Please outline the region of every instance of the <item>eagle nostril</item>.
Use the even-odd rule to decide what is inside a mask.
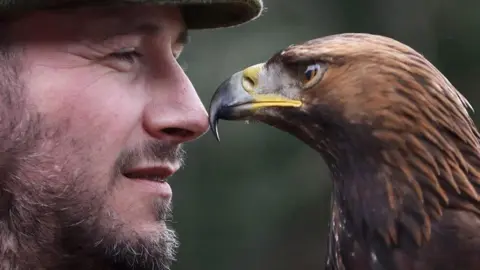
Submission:
[[[255,81],[251,78],[247,76],[244,76],[243,79],[243,85],[244,89],[249,90],[250,90],[254,89],[255,85]]]

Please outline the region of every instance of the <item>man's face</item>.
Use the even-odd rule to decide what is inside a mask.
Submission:
[[[119,269],[134,266],[138,269],[165,269],[171,263],[177,243],[174,232],[166,227],[172,193],[169,185],[163,181],[182,165],[183,152],[180,144],[197,138],[208,130],[207,114],[193,87],[176,60],[184,46],[186,34],[181,15],[176,7],[135,6],[118,8],[100,9],[87,8],[67,13],[38,12],[22,19],[12,25],[14,46],[21,49],[18,87],[1,88],[4,96],[14,96],[19,102],[1,104],[0,118],[12,120],[0,132],[9,132],[0,136],[12,139],[3,146],[12,155],[3,167],[8,169],[4,187],[13,194],[12,205],[19,221],[18,230],[27,230],[36,223],[34,238],[48,247],[58,242],[63,252],[101,258]],[[46,235],[55,235],[55,240],[47,239]]]

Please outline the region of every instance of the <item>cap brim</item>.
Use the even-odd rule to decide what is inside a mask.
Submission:
[[[262,0],[32,0],[26,1],[13,0],[4,2],[0,1],[0,20],[12,18],[20,16],[26,12],[43,9],[53,9],[72,8],[91,5],[95,6],[104,5],[139,4],[175,5],[181,8],[188,28],[193,29],[217,28],[235,26],[252,20],[260,16],[263,9],[263,5]]]
[[[260,16],[263,8],[262,3],[258,1],[237,1],[239,2],[220,0],[211,0],[207,4],[205,0],[197,0],[202,3],[194,3],[194,0],[190,0],[191,3],[186,4],[182,4],[182,11],[188,28],[193,29],[218,28],[223,27],[229,27],[239,25],[255,19]]]

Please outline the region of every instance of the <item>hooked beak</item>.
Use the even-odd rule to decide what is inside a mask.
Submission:
[[[259,76],[264,64],[257,64],[234,74],[220,85],[215,92],[210,103],[209,114],[209,120],[210,128],[219,142],[218,123],[219,119],[230,120],[246,120],[254,117],[259,109],[269,107],[300,107],[303,103],[298,100],[292,100],[276,94],[257,94],[258,90]]]

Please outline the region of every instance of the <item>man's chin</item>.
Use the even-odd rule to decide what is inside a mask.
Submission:
[[[138,238],[149,239],[154,239],[163,235],[168,232],[172,233],[175,231],[168,226],[166,221],[160,220],[162,221],[154,220],[139,220],[130,227],[130,232],[127,230],[122,233],[122,237],[125,237],[125,240],[130,240],[134,241]]]
[[[128,203],[129,207],[125,204],[119,204],[113,197],[107,196],[103,202],[98,201],[97,206],[102,205],[97,213],[90,213],[90,218],[78,217],[84,220],[89,220],[93,222],[83,222],[69,228],[67,239],[69,243],[76,244],[72,247],[76,249],[80,247],[88,252],[87,257],[91,255],[97,257],[102,254],[100,260],[107,264],[105,269],[139,269],[168,270],[175,257],[179,244],[174,230],[168,227],[168,220],[171,214],[170,201],[150,197],[146,198],[137,198],[137,201]]]
[[[127,238],[120,236],[114,241],[103,246],[106,257],[111,263],[112,269],[144,269],[167,270],[175,259],[176,250],[178,245],[175,232],[165,227],[161,230],[158,225],[157,227],[148,228],[135,238]]]
[[[175,259],[175,255],[179,244],[174,230],[168,227],[165,221],[138,220],[135,224],[118,224],[112,223],[100,227],[104,228],[98,231],[96,236],[97,240],[101,239],[96,248],[105,255],[105,260],[108,261],[112,269],[141,269],[168,270],[171,264]]]

